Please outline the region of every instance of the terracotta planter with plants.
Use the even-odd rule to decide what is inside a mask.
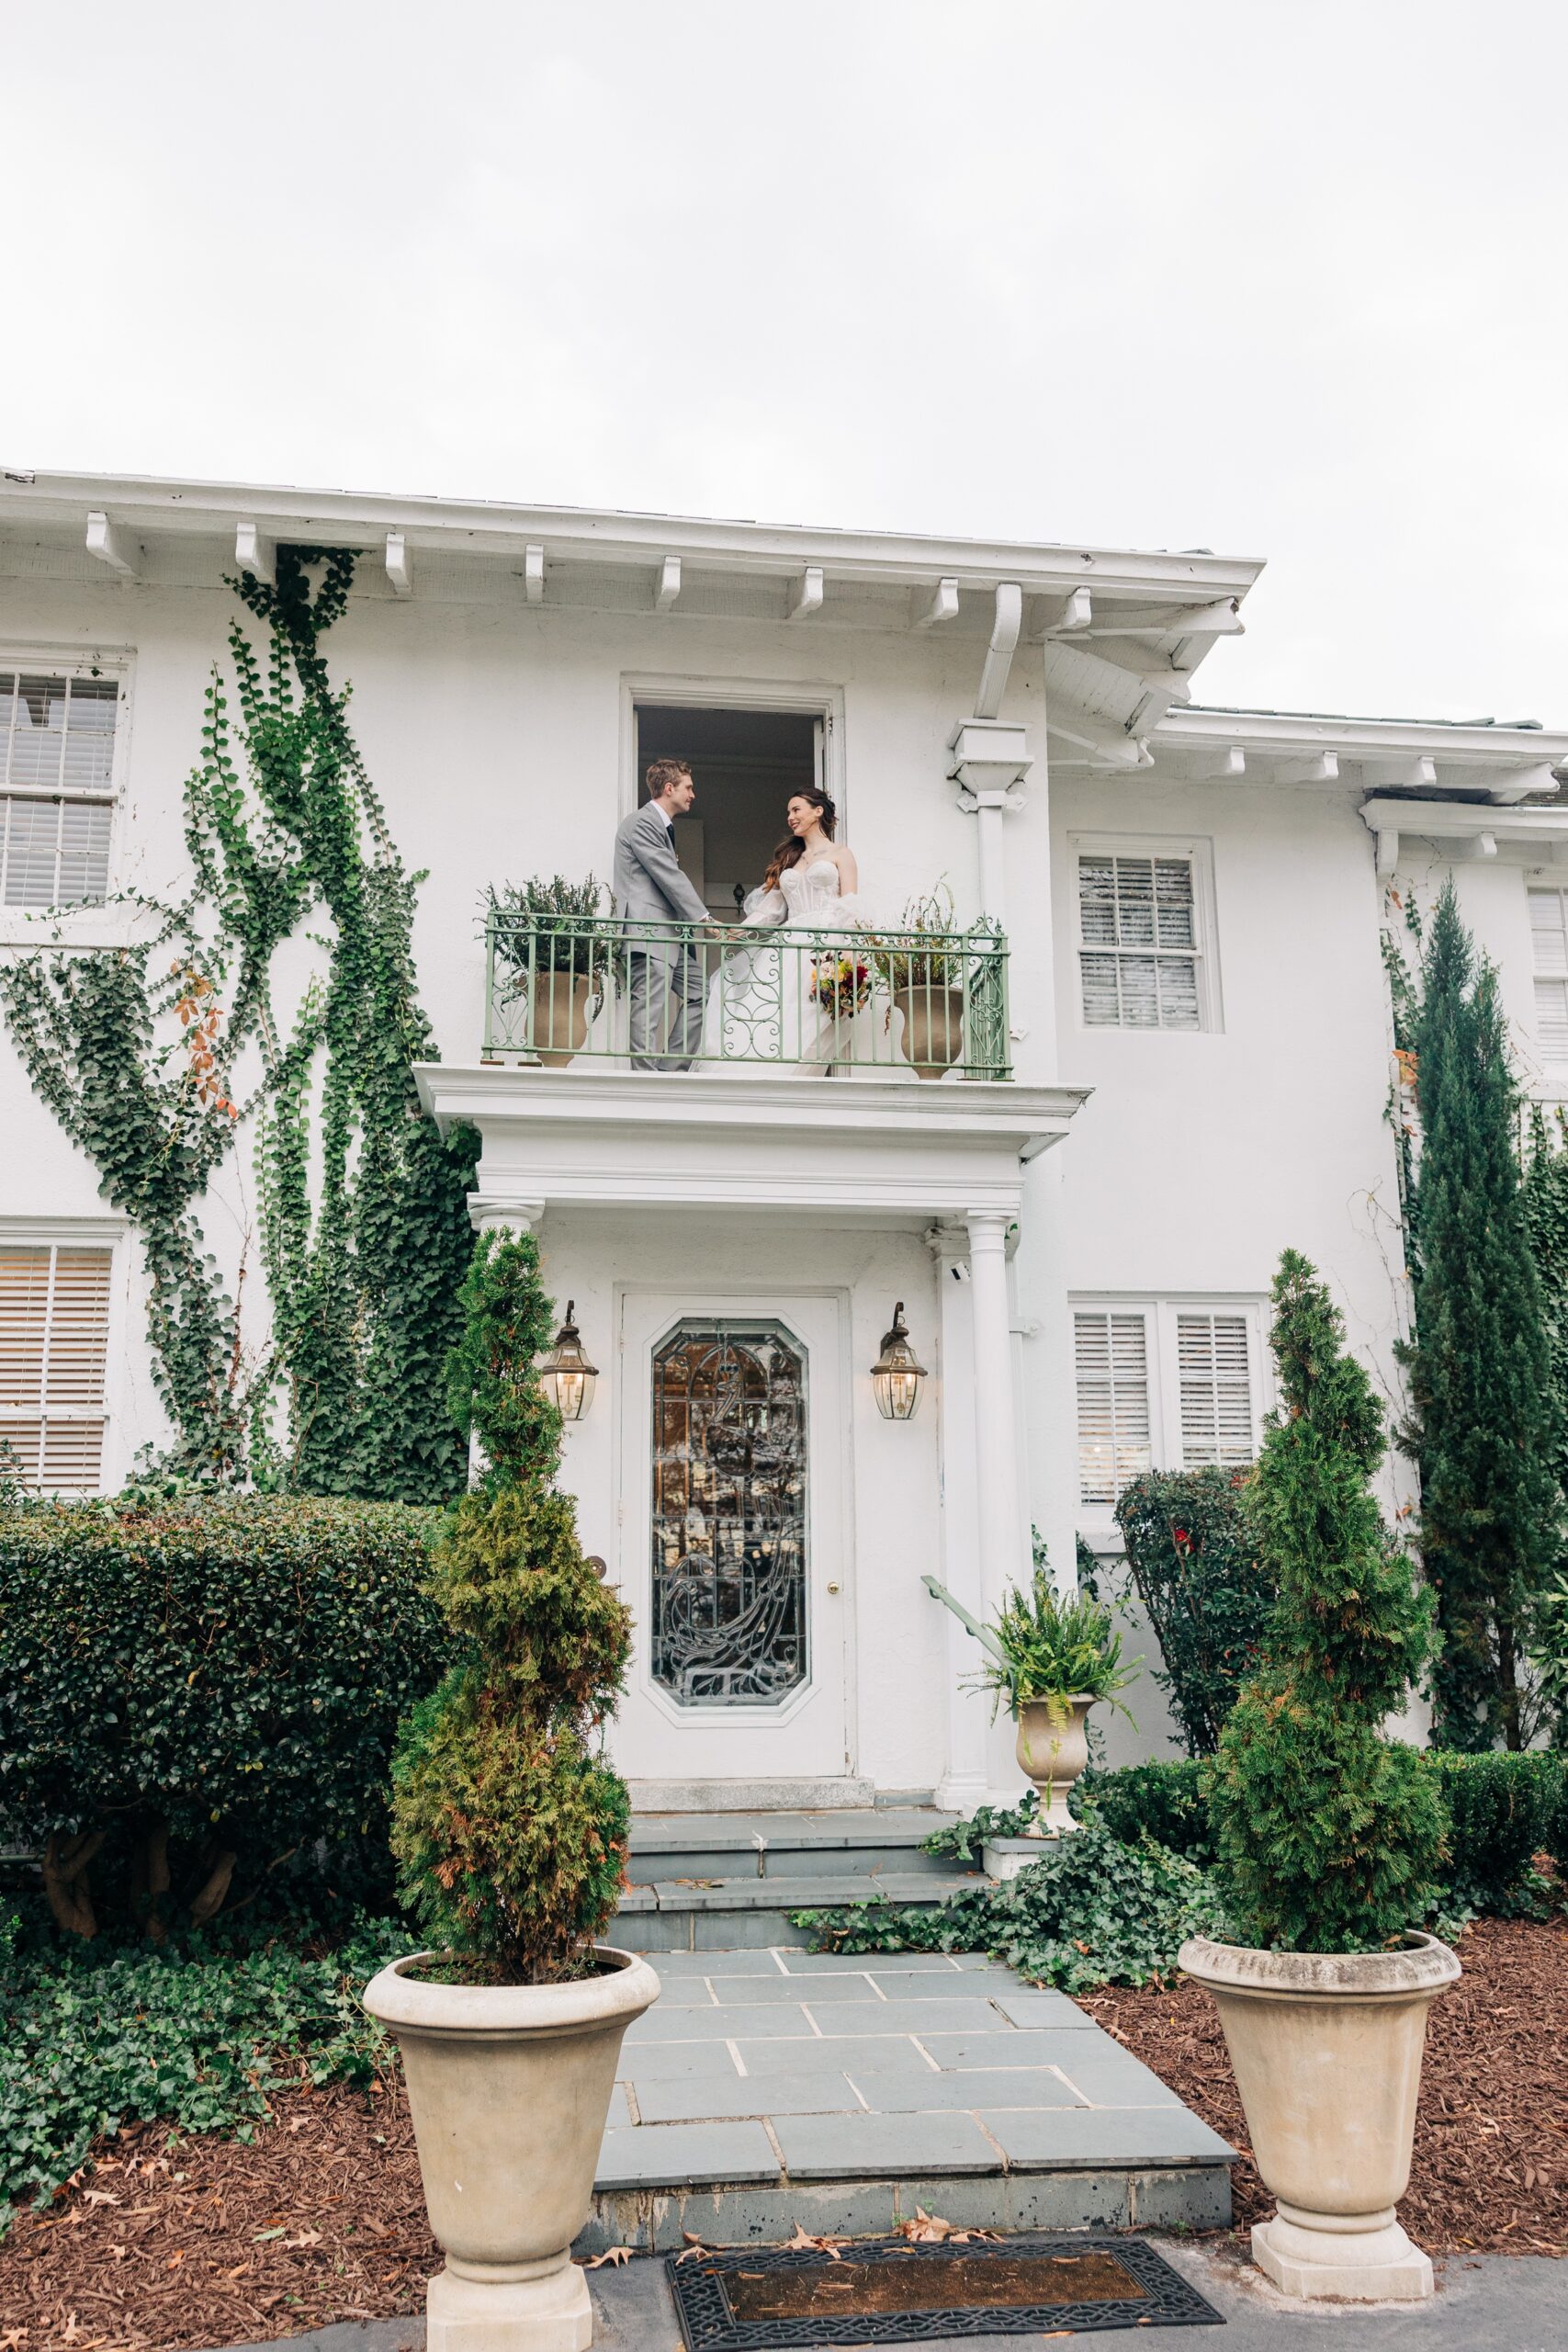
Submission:
[[[602,1756],[600,1732],[623,1682],[629,1648],[629,1613],[580,1549],[572,1500],[555,1490],[562,1422],[536,1371],[556,1319],[540,1283],[534,1237],[481,1234],[462,1294],[466,1327],[448,1363],[447,1393],[466,1430],[482,1444],[484,1482],[449,1514],[434,1553],[434,1580],[459,1661],[403,1722],[393,1760],[393,1843],[402,1897],[417,1911],[433,1951],[393,1962],[367,1987],[364,2005],[396,2039],[402,2055],[430,2221],[447,2261],[428,2289],[429,2352],[585,2352],[593,2333],[585,2278],[570,2261],[570,2243],[587,2217],[623,2033],[659,1995],[658,1978],[644,1961],[597,1942],[619,1900],[629,1826],[627,1790]]]
[[[1069,1698],[1049,1697],[1021,1702],[1017,1709],[1016,1761],[1037,1792],[1040,1810],[1029,1834],[1043,1838],[1073,1833],[1081,1825],[1067,1812],[1067,1795],[1089,1764],[1087,1717],[1095,1699],[1076,1695]]]
[[[1394,2210],[1408,2183],[1427,2008],[1461,1972],[1453,1953],[1410,1925],[1430,1910],[1445,1826],[1440,1800],[1419,1755],[1381,1733],[1431,1654],[1431,1597],[1417,1587],[1409,1555],[1387,1529],[1369,1481],[1384,1450],[1382,1407],[1362,1367],[1345,1349],[1343,1321],[1313,1267],[1287,1250],[1272,1290],[1280,1398],[1247,1494],[1247,1510],[1262,1565],[1277,1579],[1279,1598],[1258,1670],[1243,1685],[1219,1739],[1208,1804],[1226,1905],[1240,1931],[1235,1942],[1190,1939],[1180,1963],[1218,2006],[1259,2170],[1279,2209],[1253,2230],[1254,2259],[1284,2293],[1302,2299],[1418,2300],[1432,2293],[1432,2265],[1401,2228]]]
[[[1180,1965],[1216,2002],[1260,2176],[1278,2201],[1277,2213],[1252,2230],[1253,2257],[1282,2291],[1303,2299],[1420,2299],[1433,2292],[1432,2267],[1396,2220],[1395,2208],[1407,2188],[1428,2007],[1461,1973],[1456,1955],[1432,1937],[1417,1934],[1400,1951],[1330,1955],[1259,1951],[1194,1939],[1180,1951]]]
[[[581,2352],[592,2342],[586,2277],[570,2261],[570,2245],[590,2212],[595,2169],[625,2030],[659,1997],[659,1979],[641,1958],[599,1947],[593,1974],[542,1986],[446,1984],[416,1973],[435,1955],[396,1962],[371,1981],[363,2002],[400,2044],[430,2225],[447,2259],[427,2290],[427,2346],[434,2352]]]
[[[531,1041],[536,1060],[545,1068],[566,1068],[586,1043],[590,1018],[588,976],[563,971],[537,973],[533,981]]]
[[[963,1057],[964,1037],[964,1001],[962,989],[941,987],[896,989],[891,1001],[904,1017],[902,1046],[905,1057],[921,1080],[938,1080]]]

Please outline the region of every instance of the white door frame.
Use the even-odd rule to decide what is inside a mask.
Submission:
[[[611,1743],[618,1767],[634,1780],[838,1780],[853,1774],[856,1743],[853,1671],[853,1469],[850,1425],[850,1293],[841,1286],[759,1290],[722,1284],[677,1288],[661,1283],[615,1284],[614,1326],[619,1360],[614,1474],[617,1499],[615,1575],[634,1619],[632,1663]],[[777,1708],[681,1706],[652,1677],[649,1643],[651,1493],[651,1364],[655,1345],[677,1321],[707,1317],[734,1321],[754,1318],[780,1321],[807,1353],[808,1679]]]

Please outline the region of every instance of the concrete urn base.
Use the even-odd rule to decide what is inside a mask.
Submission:
[[[625,2030],[659,1996],[659,1979],[642,1958],[600,1946],[596,1975],[549,1985],[491,1987],[439,1984],[407,1973],[427,1955],[412,1955],[384,1969],[365,1990],[363,2005],[396,2039],[402,2057],[429,2219],[447,2261],[429,2284],[426,2352],[586,2352],[593,2335],[586,2279],[570,2260],[570,2245],[589,2214],[599,2153]]]
[[[1015,1753],[1019,1767],[1036,1788],[1041,1808],[1028,1834],[1042,1839],[1075,1833],[1080,1826],[1066,1809],[1068,1793],[1088,1765],[1087,1714],[1094,1701],[1085,1696],[1026,1701],[1019,1708]]]
[[[1413,1933],[1402,1951],[1350,1955],[1302,1954],[1244,1949],[1194,1938],[1181,1948],[1179,1966],[1215,1998],[1259,2172],[1277,2200],[1277,2212],[1252,2231],[1253,2259],[1281,2292],[1302,2300],[1416,2301],[1433,2293],[1432,2266],[1396,2221],[1395,2206],[1407,2189],[1427,2012],[1432,2000],[1461,1973],[1456,1955],[1431,1937]]]

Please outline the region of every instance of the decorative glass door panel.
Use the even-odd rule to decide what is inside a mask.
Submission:
[[[807,1364],[804,1351],[779,1322],[683,1319],[654,1351],[652,1368],[653,1490],[650,1537],[650,1652],[653,1678],[680,1706],[777,1707],[801,1688],[809,1674]]]
[[[629,1289],[621,1301],[616,1581],[633,1613],[634,1667],[610,1736],[617,1767],[634,1780],[690,1781],[831,1779],[852,1772],[847,1661],[852,1487],[845,1379],[848,1304],[839,1295],[713,1291],[695,1285],[683,1292]]]

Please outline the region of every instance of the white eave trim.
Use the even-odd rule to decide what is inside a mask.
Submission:
[[[1568,843],[1568,808],[1532,809],[1376,796],[1363,803],[1359,814],[1377,842],[1377,870],[1385,878],[1397,869],[1402,837],[1453,846],[1466,859],[1495,858],[1500,843],[1540,849],[1555,858]]]
[[[1486,791],[1495,802],[1505,803],[1559,789],[1553,772],[1568,763],[1568,730],[1434,724],[1383,719],[1219,711],[1192,707],[1169,710],[1149,737],[1152,752],[1205,760],[1213,775],[1255,773],[1291,781],[1359,782],[1365,786],[1407,785],[1415,789],[1450,780],[1458,788]],[[1353,763],[1359,776],[1337,777],[1337,762]]]
[[[1168,601],[1183,608],[1218,599],[1245,596],[1263,568],[1261,559],[931,537],[914,535],[487,502],[88,474],[38,472],[29,480],[0,479],[0,528],[47,525],[85,530],[88,512],[101,514],[127,538],[233,537],[243,521],[266,537],[383,549],[389,533],[400,534],[406,549],[499,556],[522,563],[530,546],[541,546],[552,560],[642,565],[657,572],[672,553],[716,570],[799,577],[816,565],[831,580],[935,586],[943,580],[992,594],[1006,582],[1059,598],[1085,585],[1132,604]]]

